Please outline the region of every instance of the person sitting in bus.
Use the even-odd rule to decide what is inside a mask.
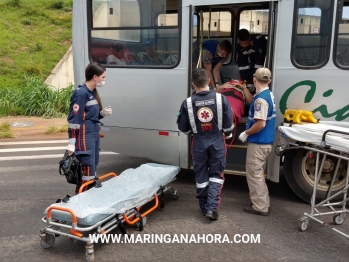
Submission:
[[[163,60],[155,50],[155,46],[153,42],[149,41],[147,41],[145,45],[145,49],[146,51],[145,53],[143,52],[139,54],[139,58],[140,58],[142,64],[149,65],[162,65],[164,64]]]
[[[263,67],[265,61],[267,41],[265,37],[261,35],[256,36],[252,37],[247,29],[240,29],[238,33],[238,43],[236,56],[237,62],[239,69],[240,74],[240,78],[242,81],[246,81],[248,89],[253,93],[255,92],[255,88],[253,84],[253,76],[256,70]]]
[[[117,43],[113,45],[111,49],[112,49],[112,54],[107,57],[107,64],[113,64],[122,65],[126,65],[126,61],[124,57],[125,51],[125,47],[123,44]]]
[[[224,62],[227,62],[228,56],[232,51],[232,44],[227,40],[220,41],[214,40],[206,40],[202,46],[203,51],[202,54],[202,61],[205,69],[210,79],[210,86],[213,90],[221,84],[220,74],[220,70]]]

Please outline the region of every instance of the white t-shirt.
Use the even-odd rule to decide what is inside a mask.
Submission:
[[[121,65],[126,65],[126,61],[123,61],[117,58],[113,55],[109,55],[107,58],[107,64],[116,63],[114,64]]]

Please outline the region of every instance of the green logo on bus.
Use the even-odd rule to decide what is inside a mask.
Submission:
[[[295,84],[288,89],[286,91],[282,96],[280,102],[279,107],[282,114],[284,114],[287,108],[287,102],[289,97],[292,92],[298,88],[298,87],[303,86],[302,88],[304,88],[304,86],[309,86],[309,89],[304,98],[304,103],[308,103],[312,102],[313,99],[316,92],[316,83],[313,81],[309,80],[305,80]],[[341,121],[349,117],[349,104],[342,108],[332,113],[329,113],[326,104],[322,104],[316,108],[311,111],[314,113],[319,112],[323,117],[324,118],[330,118],[335,116],[335,120],[337,121]],[[330,89],[323,93],[323,97],[329,97],[333,94],[333,89]]]

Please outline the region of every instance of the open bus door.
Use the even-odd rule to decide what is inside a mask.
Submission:
[[[210,39],[221,41],[228,40],[233,44],[233,50],[226,63],[222,66],[221,73],[221,80],[227,82],[233,79],[240,79],[238,66],[236,61],[237,33],[239,29],[244,28],[249,29],[252,36],[261,34],[267,38],[267,54],[265,60],[265,66],[272,70],[273,66],[273,46],[276,23],[276,12],[277,4],[273,2],[249,1],[245,3],[230,1],[229,4],[211,5],[199,5],[191,7],[193,11],[191,43],[192,51],[192,64],[193,69],[202,66],[200,59],[202,50],[201,46],[204,41]],[[235,139],[231,145],[228,140],[227,163],[225,173],[241,175],[245,175],[246,150],[247,146],[237,139],[240,133],[244,131],[246,127],[248,110],[248,104],[245,109],[245,115],[240,123],[235,128]],[[279,165],[275,168],[273,163],[267,168],[271,170],[277,169],[275,175],[267,176],[271,180],[278,183]],[[251,24],[255,23],[255,30],[251,30]],[[247,24],[245,20],[247,15],[249,20]],[[271,83],[271,89],[273,88]]]

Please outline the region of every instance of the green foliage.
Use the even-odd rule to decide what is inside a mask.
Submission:
[[[44,133],[47,134],[63,133],[66,133],[68,129],[68,123],[66,124],[61,127],[54,126],[50,126],[46,132]]]
[[[4,89],[14,88],[19,89],[26,85],[23,75],[29,75],[38,77],[42,82],[48,77],[55,66],[68,50],[71,45],[72,10],[73,0],[0,0],[0,22],[1,26],[0,49],[0,92]],[[0,114],[3,114],[4,109],[0,108]]]
[[[8,122],[4,122],[0,124],[0,139],[8,138],[12,138],[15,137],[13,131],[12,131],[9,123]]]
[[[55,117],[66,117],[69,110],[70,97],[73,90],[73,85],[65,89],[58,90],[54,90],[44,84],[40,78],[33,76],[25,75],[24,78],[26,85],[19,89],[13,88],[0,90],[0,109],[1,107],[0,115],[23,115],[32,116]]]

